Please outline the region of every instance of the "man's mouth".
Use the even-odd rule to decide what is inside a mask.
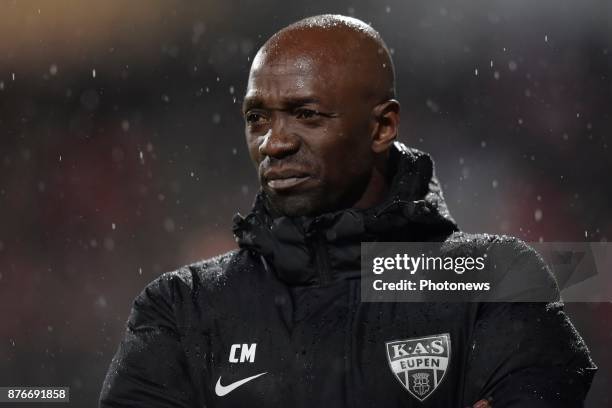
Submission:
[[[305,182],[312,177],[308,174],[303,172],[297,171],[288,171],[269,171],[264,174],[264,181],[266,186],[272,189],[277,191],[290,189],[295,187]]]
[[[277,179],[267,180],[267,186],[275,190],[279,190],[288,189],[296,186],[309,179],[310,179],[310,176],[304,176],[302,177],[291,177],[283,179]]]

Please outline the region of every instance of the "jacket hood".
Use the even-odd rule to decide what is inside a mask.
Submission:
[[[234,217],[233,232],[240,247],[255,252],[264,258],[265,264],[272,267],[278,278],[290,285],[309,285],[326,284],[340,279],[355,278],[360,275],[361,242],[388,241],[441,241],[458,229],[445,204],[439,183],[434,174],[434,166],[431,157],[425,153],[396,142],[390,150],[391,168],[395,170],[386,199],[379,205],[366,209],[353,208],[327,213],[312,217],[273,217],[267,208],[265,194],[262,190],[256,197],[252,212],[245,217],[238,214]]]

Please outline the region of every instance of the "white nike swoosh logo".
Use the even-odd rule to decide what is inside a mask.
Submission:
[[[221,397],[228,394],[237,388],[252,380],[257,378],[268,373],[264,372],[253,376],[242,379],[226,386],[221,385],[221,375],[217,382],[215,387],[215,391],[216,395]]]

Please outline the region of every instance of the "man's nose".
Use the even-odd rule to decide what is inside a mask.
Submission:
[[[298,136],[290,132],[287,128],[285,120],[279,118],[272,121],[272,125],[266,134],[262,143],[259,147],[259,152],[263,157],[268,156],[272,158],[280,159],[293,154],[299,150],[300,144],[300,140]]]

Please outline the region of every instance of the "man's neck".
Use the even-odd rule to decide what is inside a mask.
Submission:
[[[372,171],[370,179],[366,189],[359,200],[353,205],[354,208],[365,209],[373,207],[383,202],[387,195],[390,183],[389,178],[389,167],[390,158],[388,154],[383,157],[381,157],[375,165]]]

